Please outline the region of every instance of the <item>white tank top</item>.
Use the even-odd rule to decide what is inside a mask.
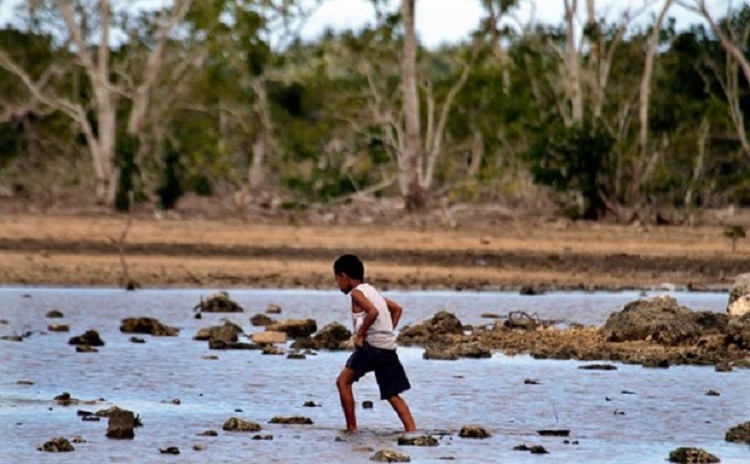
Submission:
[[[375,288],[369,284],[363,283],[354,288],[361,291],[365,297],[369,300],[378,311],[378,316],[368,330],[365,339],[371,346],[383,349],[392,350],[397,349],[396,338],[393,328],[391,317],[385,300]],[[355,335],[363,323],[366,316],[366,312],[362,311],[358,313],[352,313],[353,328]]]

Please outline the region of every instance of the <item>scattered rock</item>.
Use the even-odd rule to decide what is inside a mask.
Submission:
[[[438,440],[430,435],[426,435],[424,436],[419,436],[411,437],[403,436],[399,437],[397,441],[398,445],[407,446],[438,446]]]
[[[104,346],[104,342],[101,338],[99,334],[96,330],[87,330],[84,334],[70,338],[68,343],[72,345]]]
[[[76,413],[76,415],[82,417],[86,417],[93,416],[94,414],[93,412],[84,410],[78,410]]]
[[[490,350],[486,348],[475,342],[475,343],[462,344],[457,348],[456,353],[459,357],[464,358],[478,359],[485,358],[491,358],[492,354]]]
[[[544,294],[544,289],[540,287],[528,285],[527,285],[520,287],[519,293],[520,295],[531,296],[541,295]]]
[[[540,383],[540,381],[536,379],[525,379],[524,382],[524,384],[531,385],[539,385]]]
[[[253,440],[273,440],[273,435],[263,435],[257,434],[252,437]]]
[[[138,318],[127,318],[123,320],[120,327],[120,331],[124,333],[134,333],[149,334],[155,336],[177,336],[179,333],[179,329],[167,326],[154,318],[142,317]]]
[[[299,425],[310,425],[314,423],[310,418],[302,416],[290,416],[292,417],[275,416],[268,422],[274,424]]]
[[[539,445],[533,445],[529,450],[531,454],[549,454],[549,453],[543,446]]]
[[[261,354],[266,355],[282,355],[286,353],[280,348],[274,345],[266,345],[264,346],[263,346]]]
[[[269,304],[266,309],[265,312],[269,314],[279,314],[282,312],[282,308],[278,305],[274,304]]]
[[[732,366],[728,363],[720,362],[715,365],[715,371],[718,372],[732,372],[733,370]]]
[[[254,333],[250,336],[253,343],[262,344],[269,344],[286,343],[287,339],[287,333],[282,331],[276,331],[268,330],[264,332]]]
[[[47,328],[48,331],[53,332],[69,332],[70,328],[69,325],[65,324],[49,324]]]
[[[726,433],[725,440],[729,442],[746,443],[750,443],[750,421],[731,427]]]
[[[304,353],[298,352],[291,352],[293,353],[289,353],[287,356],[288,359],[293,359],[302,360],[306,359],[306,355]]]
[[[20,335],[8,335],[0,337],[0,339],[8,341],[19,342],[23,341],[24,337]]]
[[[83,443],[87,443],[87,440],[80,436],[76,436],[72,438],[71,442],[76,444]]]
[[[76,352],[83,353],[97,353],[99,350],[91,346],[87,345],[78,345],[80,346],[76,346]]]
[[[217,432],[213,430],[206,430],[206,431],[199,433],[198,436],[207,436],[214,437],[218,436],[218,432]]]
[[[133,412],[125,410],[117,410],[119,411],[114,411],[109,414],[108,428],[106,434],[107,438],[122,439],[134,439],[134,429],[136,425],[136,420]]]
[[[130,337],[129,341],[132,343],[141,344],[145,343],[145,341],[143,338],[132,336],[134,337]]]
[[[605,340],[615,342],[645,340],[667,345],[672,345],[698,338],[702,333],[701,327],[696,322],[690,309],[680,306],[672,296],[658,296],[650,299],[642,299],[626,304],[622,310],[611,314],[608,318],[603,328]]]
[[[705,463],[716,463],[720,462],[720,459],[704,450],[700,448],[680,447],[669,453],[669,462],[692,464]]]
[[[578,367],[578,369],[585,370],[602,370],[606,371],[615,370],[619,369],[615,366],[610,364],[591,364],[589,365],[583,365]]]
[[[341,324],[337,322],[332,322],[323,327],[318,333],[313,336],[314,348],[318,349],[339,350],[346,349],[347,344],[350,340],[352,335],[351,331]]]
[[[34,385],[34,382],[29,380],[20,380],[16,382],[19,385],[24,385],[29,386]]]
[[[315,401],[309,400],[303,404],[303,407],[319,407],[322,405]]]
[[[407,326],[402,329],[398,337],[398,342],[403,345],[424,344],[429,341],[434,340],[438,341],[443,340],[446,335],[463,335],[463,327],[460,321],[454,314],[445,311],[441,311],[435,314],[432,319],[413,326]]]
[[[668,359],[655,357],[649,357],[651,358],[644,359],[642,363],[642,367],[647,368],[655,368],[666,369],[670,367],[670,362]]]
[[[746,313],[740,316],[732,317],[728,323],[726,331],[725,345],[733,344],[742,349],[750,350],[750,313]]]
[[[315,320],[307,318],[309,319],[289,319],[266,326],[266,331],[273,331],[284,332],[291,338],[309,337],[317,331],[317,324]]]
[[[223,291],[215,294],[209,297],[205,300],[201,297],[200,303],[195,306],[194,310],[202,312],[213,313],[221,313],[244,312],[243,308],[235,302],[229,298],[229,294]]]
[[[372,409],[374,408],[374,404],[373,402],[369,400],[364,400],[361,405],[363,409]]]
[[[98,422],[102,419],[100,417],[94,416],[84,416],[80,419],[83,421],[88,422]]]
[[[175,446],[171,446],[164,449],[159,449],[160,453],[163,454],[179,455],[181,453],[180,452],[179,448]]]
[[[272,318],[264,314],[257,314],[249,319],[252,326],[266,326],[274,324],[276,322]]]
[[[206,446],[202,444],[194,444],[192,448],[195,451],[199,451],[197,452],[204,451],[206,448]]]
[[[393,450],[383,449],[376,452],[370,459],[371,461],[380,462],[411,462],[411,458],[407,455]]]
[[[537,430],[537,433],[541,436],[556,436],[565,437],[569,436],[570,432],[570,430],[566,429],[544,429],[540,430]]]
[[[457,351],[455,347],[443,344],[431,344],[426,346],[422,356],[423,359],[440,360],[458,360],[459,358]]]
[[[118,412],[125,411],[117,406],[110,406],[112,407],[105,409],[99,410],[94,414],[98,417],[109,417],[113,414]]]
[[[47,318],[62,318],[65,316],[64,315],[61,311],[57,310],[50,310],[46,315]]]
[[[261,430],[261,426],[257,423],[240,419],[235,417],[232,417],[226,421],[222,427],[224,431],[247,432],[256,432]]]
[[[711,389],[704,394],[707,396],[720,396],[720,394],[718,391]]]
[[[46,442],[38,448],[39,451],[50,452],[71,452],[76,450],[71,443],[67,439],[63,437],[56,437],[51,440]]]
[[[491,435],[486,429],[481,426],[477,425],[469,425],[461,427],[459,434],[459,437],[464,438],[483,439],[491,437]]]
[[[211,341],[234,342],[238,341],[238,336],[243,333],[242,327],[230,321],[225,321],[223,325],[219,326],[213,326],[199,329],[194,338],[194,340],[205,341]]]

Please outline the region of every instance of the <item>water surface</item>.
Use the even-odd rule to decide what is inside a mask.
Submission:
[[[374,400],[374,410],[357,410],[361,433],[356,436],[342,435],[343,421],[333,381],[349,353],[321,351],[300,361],[253,351],[214,351],[192,338],[198,329],[230,319],[251,333],[249,318],[274,303],[284,310],[277,318],[315,318],[320,328],[332,320],[348,324],[348,298],[334,291],[278,290],[233,290],[229,295],[246,309],[243,314],[206,314],[198,321],[191,310],[207,290],[148,290],[133,292],[110,289],[0,288],[0,317],[9,323],[0,326],[0,335],[45,330],[48,323],[70,324],[71,333],[36,333],[19,343],[0,341],[0,462],[334,462],[367,462],[377,449],[390,448],[409,454],[414,462],[514,462],[661,463],[679,446],[699,446],[720,457],[724,463],[750,462],[750,447],[724,442],[726,429],[750,419],[750,370],[718,373],[711,367],[689,366],[655,369],[617,363],[617,371],[583,371],[577,361],[534,360],[527,356],[508,357],[496,352],[491,359],[450,361],[423,360],[421,348],[399,348],[399,353],[415,388],[404,394],[422,431],[439,437],[439,446],[431,448],[399,447],[399,422],[387,403],[378,401],[377,387],[371,375],[355,385],[356,400]],[[638,293],[554,293],[532,297],[504,293],[436,292],[393,292],[386,293],[404,305],[403,325],[425,320],[441,309],[453,312],[466,324],[489,324],[483,313],[503,315],[518,309],[541,317],[601,325],[610,313],[639,297]],[[75,415],[78,408],[93,411],[115,405],[137,412],[144,421],[134,440],[110,440],[105,437],[106,422],[83,422]],[[154,317],[181,330],[179,337],[145,337],[146,344],[133,344],[118,328],[124,317]],[[727,295],[716,293],[676,293],[678,301],[694,310],[725,311]],[[252,434],[224,433],[220,427],[231,416],[262,423],[262,434],[274,435],[271,441],[251,440]],[[78,436],[88,439],[69,454],[40,453],[36,447],[55,436]],[[68,338],[96,328],[106,343],[99,353],[76,353]],[[459,439],[457,431],[467,424],[481,424],[494,435],[488,440]],[[56,406],[51,399],[65,390],[83,401],[104,398],[95,405]],[[267,424],[274,415],[311,417],[314,426],[290,426]],[[543,445],[551,454],[540,456],[512,450],[518,444]],[[560,437],[540,437],[537,429],[570,429],[569,445]],[[159,449],[177,445],[183,453],[178,457],[159,454]],[[45,319],[45,314],[55,308],[65,313],[64,319]],[[219,431],[219,437],[201,437],[197,434],[208,429]],[[316,409],[301,406],[310,399],[322,405]],[[708,389],[720,391],[720,396],[705,396]],[[205,451],[193,451],[194,444],[206,445]],[[536,379],[539,385],[524,385],[525,379]],[[33,386],[19,385],[20,380],[34,381]]]

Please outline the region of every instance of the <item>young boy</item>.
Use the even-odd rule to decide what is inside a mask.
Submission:
[[[357,426],[352,385],[368,372],[374,371],[382,400],[388,400],[403,424],[404,430],[408,432],[417,430],[407,403],[398,395],[411,387],[396,352],[396,337],[394,332],[402,313],[402,308],[392,300],[385,298],[371,285],[364,283],[364,265],[356,255],[347,254],[339,257],[333,264],[335,278],[339,288],[345,294],[351,294],[355,352],[348,359],[336,382],[346,422],[346,432],[357,432]]]

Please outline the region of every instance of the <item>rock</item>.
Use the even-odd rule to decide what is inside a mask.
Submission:
[[[58,405],[63,406],[76,405],[80,403],[80,400],[73,398],[68,392],[64,392],[55,396],[53,399]]]
[[[720,459],[700,448],[696,448],[680,447],[669,453],[669,462],[694,464],[703,463],[716,463],[720,462]]]
[[[732,317],[727,324],[725,340],[724,342],[726,346],[733,344],[742,349],[750,349],[750,313],[745,314],[740,316]]]
[[[570,430],[566,429],[540,429],[542,430],[537,430],[537,433],[541,436],[558,436],[565,437],[569,436],[570,432]]]
[[[294,416],[290,417],[274,416],[268,423],[276,424],[299,425],[310,425],[314,423],[310,418],[302,416]]]
[[[720,392],[717,391],[712,389],[710,389],[704,394],[707,396],[720,396]]]
[[[206,431],[199,433],[198,436],[207,436],[214,437],[218,436],[218,432],[217,432],[213,430],[206,430]]]
[[[346,349],[344,346],[352,338],[352,332],[340,323],[336,322],[332,322],[323,327],[318,333],[313,336],[314,348],[319,349],[337,350]]]
[[[603,370],[607,371],[611,370],[615,370],[619,369],[615,366],[610,364],[592,364],[588,365],[583,365],[578,367],[578,369],[585,370]]]
[[[257,345],[252,343],[234,342],[226,342],[219,340],[212,340],[208,342],[208,348],[214,350],[225,350],[229,349],[240,350],[254,350],[261,349],[261,345]]]
[[[461,344],[457,349],[457,355],[462,358],[469,358],[476,359],[487,358],[491,358],[492,354],[490,350],[482,346],[478,343],[469,343],[467,344]]]
[[[216,313],[244,312],[243,308],[235,302],[229,298],[229,294],[223,291],[214,294],[204,301],[202,297],[200,302],[194,309],[201,312]]]
[[[269,304],[266,309],[265,312],[269,314],[280,314],[282,311],[281,307],[275,304]]]
[[[206,446],[202,444],[194,444],[192,448],[195,451],[204,451],[206,448]]]
[[[304,353],[298,352],[292,352],[294,353],[290,353],[287,355],[287,359],[291,359],[302,360],[306,359],[306,355]]]
[[[47,318],[62,318],[65,316],[64,315],[61,311],[57,310],[50,310],[46,315]]]
[[[72,452],[76,450],[71,443],[67,439],[63,437],[56,437],[51,440],[46,442],[38,448],[39,451],[50,452]]]
[[[266,355],[282,355],[286,353],[280,348],[274,345],[264,345],[261,354]]]
[[[417,436],[411,437],[403,436],[399,437],[397,441],[398,445],[407,446],[438,446],[438,440],[430,435],[426,435],[424,436]]]
[[[459,358],[456,347],[452,346],[445,345],[439,344],[431,344],[426,346],[422,356],[423,359],[442,360],[458,360]]]
[[[440,311],[431,319],[416,325],[404,327],[401,331],[398,337],[398,342],[405,345],[415,344],[422,345],[431,340],[440,340],[444,339],[446,335],[463,335],[463,327],[459,319],[451,313],[444,311]]]
[[[47,330],[51,332],[69,332],[70,329],[69,325],[63,324],[52,324],[48,325]]]
[[[98,422],[102,419],[100,417],[94,416],[84,416],[80,419],[83,421],[90,422]]]
[[[715,371],[718,372],[732,372],[733,370],[732,366],[730,364],[722,362],[720,362],[715,365]]]
[[[20,335],[8,335],[0,337],[0,339],[8,341],[19,342],[23,341],[24,337]]]
[[[130,337],[129,341],[132,343],[140,344],[144,344],[145,342],[146,341],[142,338],[133,336],[134,337]]]
[[[104,346],[104,342],[96,330],[87,330],[84,334],[70,338],[68,343],[72,345]]]
[[[519,293],[521,295],[528,296],[532,296],[541,295],[545,293],[543,288],[536,286],[529,285],[525,285],[520,288]]]
[[[247,432],[256,432],[261,430],[261,426],[257,423],[240,419],[235,417],[232,417],[226,421],[222,427],[224,431]]]
[[[529,450],[531,454],[549,454],[549,453],[543,446],[539,445],[535,445],[529,448]]]
[[[459,437],[463,438],[482,439],[491,437],[491,435],[486,429],[481,426],[477,425],[469,425],[461,427],[459,434]]]
[[[411,459],[408,455],[401,453],[388,449],[381,449],[374,454],[370,459],[371,461],[380,462],[411,462]]]
[[[275,323],[266,327],[266,331],[275,331],[284,332],[291,338],[309,337],[317,331],[317,324],[315,320],[311,319],[288,319],[283,321]]]
[[[607,341],[618,342],[626,341],[647,340],[666,345],[675,345],[695,339],[702,335],[702,328],[694,321],[694,313],[689,309],[678,305],[676,300],[670,296],[658,296],[653,298],[634,301],[625,305],[622,311],[616,312],[609,316],[603,328],[603,333]]]
[[[251,335],[251,339],[253,343],[262,344],[267,344],[286,343],[287,339],[287,335],[285,332],[268,330],[264,332],[255,333]]]
[[[294,339],[293,343],[291,344],[291,348],[298,350],[307,350],[318,349],[317,345],[313,338],[308,336],[309,337],[301,337]]]
[[[252,437],[253,440],[263,440],[267,441],[269,440],[273,440],[273,435],[263,435],[257,434]]]
[[[108,438],[121,439],[134,439],[134,429],[136,425],[136,420],[133,412],[125,410],[118,410],[110,413],[106,435]]]
[[[321,405],[315,401],[309,400],[303,404],[303,407],[320,407]]]
[[[364,400],[361,405],[363,409],[373,409],[374,405],[374,403],[373,402],[369,400]]]
[[[98,410],[95,414],[98,417],[109,417],[113,414],[120,412],[124,410],[114,405],[107,409]]]
[[[709,311],[701,311],[699,312],[693,312],[692,315],[693,320],[701,327],[703,336],[710,335],[723,335],[726,331],[729,320],[729,317],[725,314]]]
[[[83,353],[97,353],[98,349],[88,345],[80,345],[76,347],[76,352]]]
[[[266,326],[274,324],[276,322],[272,318],[264,314],[257,314],[249,319],[252,326]]]
[[[750,313],[750,273],[744,273],[746,274],[741,274],[736,277],[730,289],[727,307],[727,313],[730,318],[737,317]]]
[[[179,329],[165,325],[156,319],[145,317],[139,318],[127,318],[123,320],[120,327],[120,331],[124,333],[134,333],[149,334],[155,336],[177,336],[179,333]]]
[[[160,453],[163,454],[179,455],[181,453],[180,452],[179,448],[175,446],[171,446],[164,449],[159,449]]]
[[[240,326],[230,321],[225,321],[223,325],[207,327],[199,329],[193,339],[201,341],[212,341],[235,342],[238,340],[238,336],[244,333]]]
[[[725,440],[729,442],[746,443],[750,443],[750,421],[749,421],[730,428],[726,433]]]
[[[70,441],[73,443],[77,443],[75,444],[82,443],[87,443],[87,440],[80,436],[76,436]]]

